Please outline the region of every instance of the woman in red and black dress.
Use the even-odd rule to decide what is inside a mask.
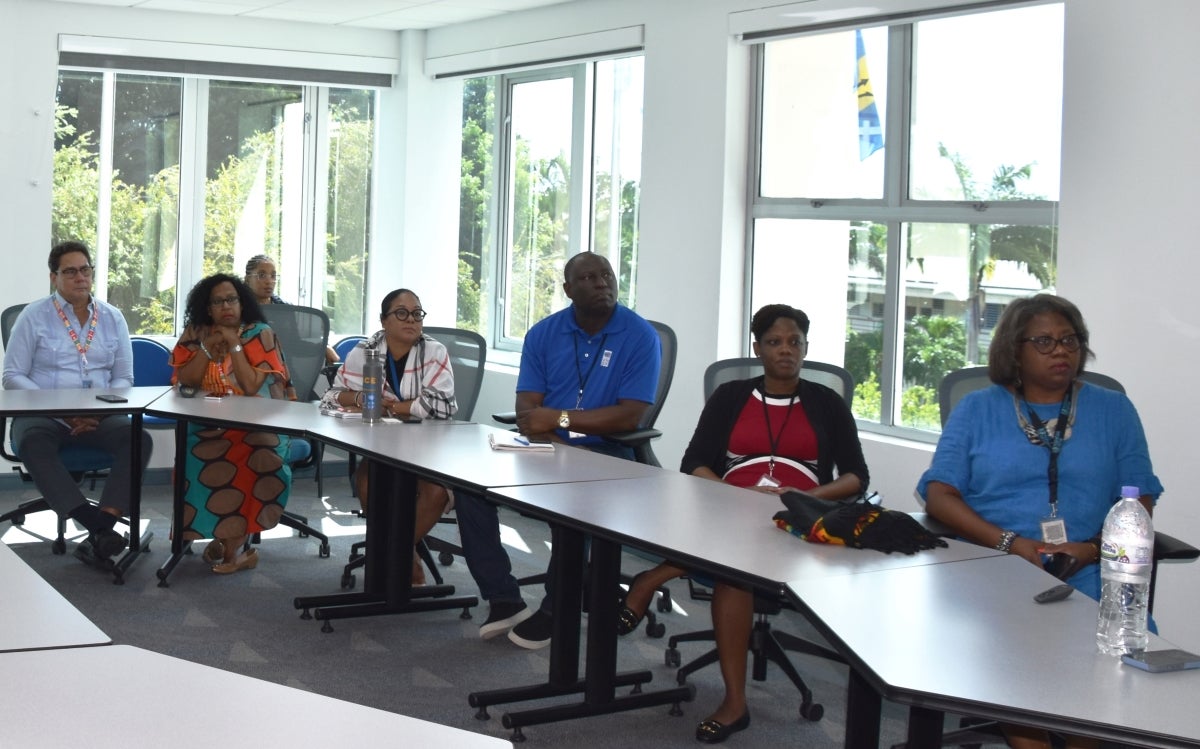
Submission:
[[[764,366],[764,376],[721,384],[708,399],[682,461],[681,471],[756,491],[779,494],[796,489],[827,500],[854,499],[866,490],[869,478],[853,416],[840,395],[828,388],[799,377],[808,345],[809,320],[805,312],[778,303],[761,308],[752,318],[753,350]],[[750,725],[745,695],[747,652],[753,617],[753,591],[715,580],[712,604],[713,627],[726,694],[722,704],[697,728],[697,740],[715,744]],[[631,585],[617,625],[622,635],[635,630],[641,621],[657,587],[686,572],[681,568],[665,563],[638,575]]]

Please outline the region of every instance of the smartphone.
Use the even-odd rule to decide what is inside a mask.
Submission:
[[[1124,663],[1149,672],[1155,673],[1200,668],[1200,655],[1179,649],[1158,650],[1135,652],[1122,655],[1121,659]]]
[[[1050,558],[1044,565],[1045,570],[1061,580],[1065,580],[1069,578],[1083,566],[1081,560],[1071,555],[1062,552],[1053,554]]]
[[[406,416],[396,417],[400,422],[408,424],[418,424],[422,422],[422,418],[409,415],[411,416]]]
[[[123,403],[128,402],[128,399],[122,396],[113,394],[98,394],[95,399],[110,403]]]

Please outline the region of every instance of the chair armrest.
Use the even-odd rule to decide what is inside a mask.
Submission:
[[[322,368],[321,373],[326,379],[330,387],[332,387],[337,374],[337,373],[344,362],[335,362],[327,364]]]
[[[516,424],[516,412],[503,412],[492,414],[492,419],[502,424],[511,425]]]
[[[636,447],[662,436],[662,433],[658,430],[650,428],[646,428],[629,431],[605,435],[606,439],[621,445],[629,447]]]
[[[1182,560],[1191,561],[1200,557],[1200,550],[1180,540],[1161,532],[1155,532],[1154,560]]]

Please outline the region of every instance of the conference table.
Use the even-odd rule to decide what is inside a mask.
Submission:
[[[873,571],[942,564],[1000,553],[954,540],[946,547],[909,556],[806,543],[774,526],[771,517],[784,507],[776,496],[747,491],[719,482],[659,469],[641,476],[561,485],[517,485],[490,489],[489,497],[520,512],[546,520],[554,528],[556,552],[569,539],[572,556],[582,560],[582,537],[591,536],[590,590],[585,689],[573,688],[571,664],[553,663],[547,684],[470,694],[470,705],[478,707],[585,691],[582,702],[504,714],[502,724],[511,728],[650,705],[691,700],[692,685],[616,698],[612,688],[630,683],[616,674],[616,630],[618,599],[610,593],[618,587],[621,545],[630,545],[664,557],[681,566],[753,588],[768,595],[783,596],[787,579],[839,579],[844,586],[847,576]],[[552,648],[559,645],[560,629],[576,628],[560,633],[566,642],[578,642],[579,584],[573,584],[574,597],[558,596]],[[566,590],[571,581],[564,580],[556,590]],[[814,652],[837,656],[816,646]]]
[[[77,648],[111,644],[111,639],[33,570],[6,543],[0,542],[0,588],[3,604],[0,608],[0,653],[57,648]]]
[[[0,699],[5,709],[0,744],[16,747],[56,747],[85,745],[91,749],[124,749],[131,746],[168,746],[174,749],[210,749],[215,745],[296,747],[317,746],[442,746],[469,749],[495,749],[512,746],[507,741],[304,691],[125,645],[107,647],[0,654]],[[95,680],[82,677],[89,674],[112,674],[115,687],[107,697]]]
[[[141,465],[139,459],[143,437],[142,415],[148,405],[170,390],[164,386],[152,386],[111,389],[66,389],[0,390],[0,415],[9,418],[28,416],[63,417],[68,416],[106,416],[128,414],[131,420],[131,474],[129,508],[130,543],[126,552],[111,563],[110,570],[114,576],[114,584],[123,584],[125,573],[141,554],[149,551],[149,543],[153,536],[150,532],[140,535]],[[100,395],[120,396],[126,401],[115,403],[99,400]]]
[[[296,598],[295,605],[326,621],[325,632],[330,619],[425,610],[434,603],[412,601],[412,597],[446,586],[424,586],[414,589],[409,576],[390,561],[412,545],[414,510],[411,500],[396,502],[394,497],[415,498],[417,480],[426,479],[449,486],[454,490],[480,495],[495,486],[597,481],[619,476],[650,474],[657,469],[562,445],[550,452],[492,450],[487,437],[504,431],[473,423],[428,420],[417,424],[389,423],[370,425],[360,421],[322,417],[311,427],[309,435],[333,446],[371,459],[368,506],[366,580],[363,592]]]
[[[1120,664],[1119,659],[1099,654],[1095,646],[1097,603],[1079,592],[1057,603],[1037,604],[1032,597],[1060,581],[1015,555],[970,559],[953,564],[892,569],[858,575],[853,580],[853,596],[838,578],[808,577],[788,584],[794,603],[849,662],[852,670],[847,712],[847,748],[877,746],[879,697],[910,706],[908,749],[940,746],[944,710],[1150,747],[1200,747],[1200,721],[1193,712],[1200,689],[1200,670],[1153,674]],[[1169,643],[1152,635],[1150,649],[1171,648]],[[886,617],[888,632],[880,633],[879,620]],[[864,617],[865,605],[877,613]]]

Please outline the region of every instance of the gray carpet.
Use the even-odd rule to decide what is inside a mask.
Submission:
[[[229,576],[214,576],[195,554],[178,565],[167,588],[159,588],[155,571],[168,552],[169,486],[146,486],[142,513],[155,535],[150,554],[130,569],[125,586],[112,585],[108,576],[82,565],[69,554],[55,557],[42,537],[52,535],[53,517],[49,512],[28,517],[26,528],[0,528],[4,541],[115,641],[353,702],[507,739],[512,735],[499,721],[506,709],[520,709],[529,704],[492,707],[490,720],[478,720],[466,697],[470,691],[536,683],[546,678],[549,650],[526,651],[501,638],[481,642],[476,629],[486,616],[485,606],[474,609],[474,620],[463,621],[456,610],[333,622],[335,632],[322,634],[319,621],[301,621],[292,603],[294,596],[340,592],[341,569],[352,541],[362,539],[362,520],[350,512],[357,507],[344,476],[333,463],[324,501],[318,497],[311,477],[297,477],[290,507],[335,533],[332,558],[319,559],[315,542],[278,529],[263,540],[259,568]],[[799,696],[787,679],[772,667],[765,682],[750,682],[751,728],[728,741],[731,746],[801,745],[807,747],[841,747],[844,733],[846,667],[800,655],[794,659],[825,710],[824,719],[811,723],[798,717]],[[666,706],[523,729],[528,745],[565,747],[696,746],[693,729],[720,701],[721,683],[715,666],[693,675],[697,700],[683,705],[684,717],[669,717]],[[541,523],[502,509],[505,539],[518,576],[542,571],[548,558],[548,528]],[[650,668],[655,676],[648,688],[674,683],[674,670],[664,665],[665,640],[650,639],[642,630],[621,640],[620,669]],[[676,610],[661,617],[669,635],[709,627],[707,604],[689,600],[685,583],[672,584]],[[881,746],[903,740],[905,710],[885,704]],[[460,559],[442,570],[447,582],[468,595],[476,590]],[[31,486],[0,491],[0,512],[35,494]],[[785,612],[773,624],[794,634],[812,633],[799,616]],[[203,705],[203,696],[180,693],[180,710]],[[708,649],[705,644],[681,645],[684,662]],[[644,560],[626,554],[625,570],[633,573],[648,566]],[[542,589],[525,588],[526,600],[536,606]],[[434,533],[450,538],[454,529],[443,527]]]

